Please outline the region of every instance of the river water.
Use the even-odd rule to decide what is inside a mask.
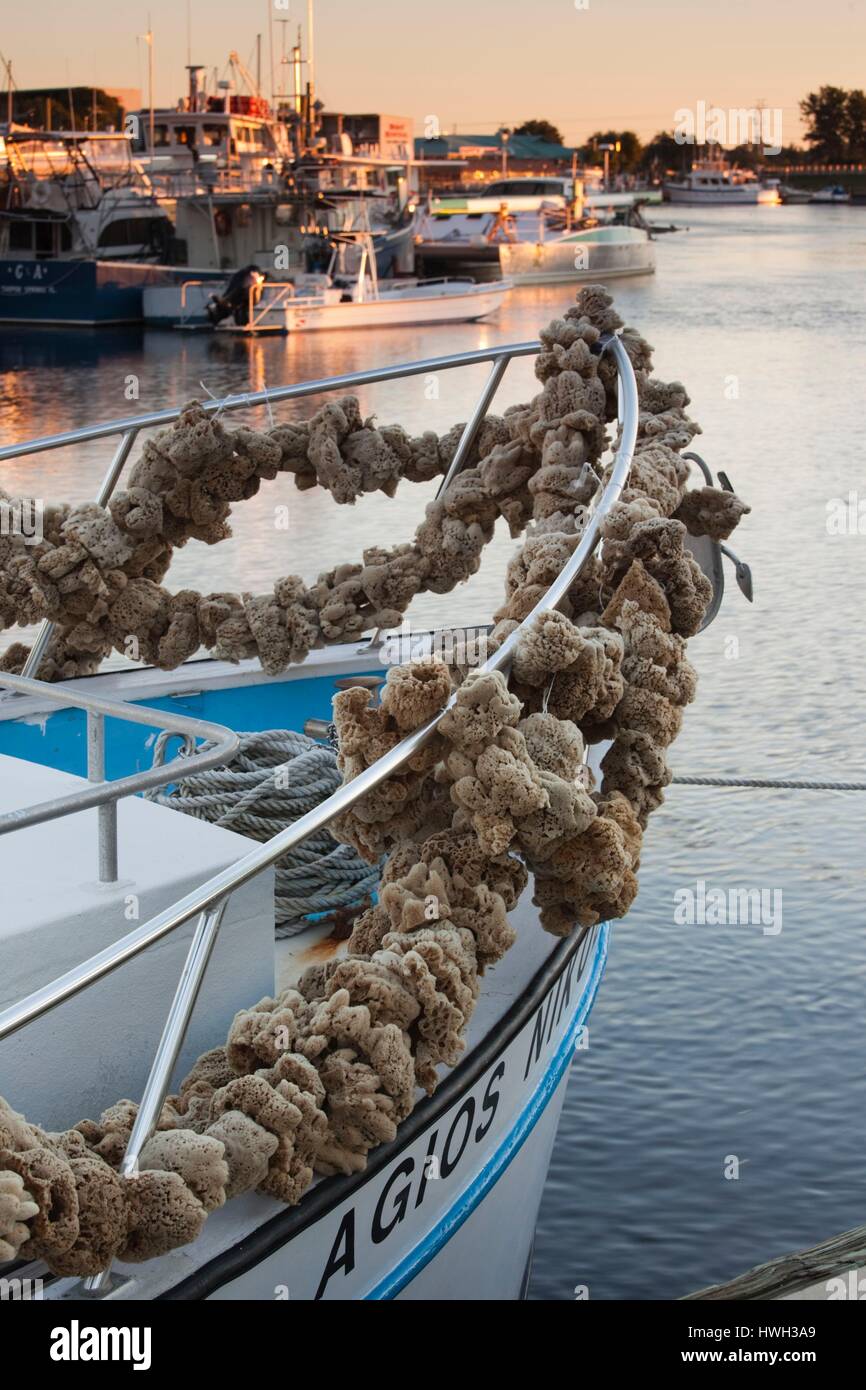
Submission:
[[[553,1299],[674,1298],[866,1220],[862,1168],[866,1122],[865,796],[857,793],[675,789],[649,825],[636,907],[613,931],[609,964],[590,1022],[588,1047],[574,1062],[538,1226],[531,1297]],[[678,773],[866,780],[862,730],[866,711],[866,483],[862,474],[866,209],[808,207],[654,211],[688,229],[657,240],[658,274],[617,288],[619,310],[655,345],[657,374],[686,382],[705,435],[696,444],[713,468],[723,468],[753,509],[731,542],[754,569],[756,603],[748,605],[731,580],[716,624],[689,646],[701,684],[671,758]],[[176,403],[207,390],[219,395],[532,337],[572,299],[569,288],[519,289],[487,324],[252,340],[167,333],[0,331],[0,439],[4,442]],[[297,571],[307,578],[374,545],[410,539],[432,487],[404,487],[393,501],[378,495],[338,510],[324,492],[298,493],[284,475],[235,511],[233,539],[209,550],[192,544],[175,556],[171,586],[264,590],[276,576]],[[487,372],[483,366],[363,390],[363,409],[412,429],[444,429],[466,416]],[[8,491],[76,501],[92,497],[107,460],[105,443],[4,464],[0,484]],[[501,535],[488,549],[482,571],[455,595],[417,600],[412,620],[458,626],[487,621],[501,596],[504,566],[516,543]],[[756,926],[679,925],[676,903],[710,889],[763,889],[773,920]],[[526,399],[535,387],[529,362],[514,362],[500,391],[501,406]],[[279,419],[311,411],[310,401],[274,410]],[[289,530],[277,529],[275,508],[289,507]]]

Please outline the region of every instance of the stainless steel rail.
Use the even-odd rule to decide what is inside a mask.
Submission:
[[[202,402],[205,413],[221,413],[241,408],[271,405],[286,400],[378,383],[435,371],[491,362],[500,357],[512,358],[535,355],[541,349],[538,340],[447,355],[353,373]],[[182,407],[172,407],[161,411],[117,419],[102,424],[32,439],[18,444],[0,447],[0,462],[82,442],[169,424],[180,418]]]
[[[163,786],[188,773],[191,767],[202,770],[221,765],[232,758],[239,745],[238,735],[224,726],[190,717],[104,698],[60,685],[54,685],[2,672],[0,683],[22,694],[37,696],[60,706],[84,709],[87,714],[87,755],[89,787],[33,805],[0,814],[0,835],[98,807],[99,881],[114,882],[117,878],[117,803],[121,799],[158,786]],[[184,738],[186,751],[162,766],[114,780],[104,780],[104,721],[106,716],[134,723],[161,728]],[[207,746],[200,749],[195,747],[195,739],[202,739]]]
[[[117,942],[0,1014],[0,1039],[10,1035],[109,973],[198,914],[198,924],[161,1038],[122,1165],[123,1173],[135,1173],[141,1151],[154,1129],[229,896],[298,843],[327,824],[404,765],[427,742],[456,698],[452,696],[443,710],[410,735],[373,765],[287,828]],[[524,628],[541,614],[553,610],[564,598],[598,543],[602,521],[620,496],[628,476],[637,436],[639,409],[636,378],[628,355],[617,337],[609,337],[602,345],[615,356],[619,377],[620,437],[610,476],[570,560],[524,621],[483,665],[482,672],[507,669]],[[538,344],[525,344],[438,361],[439,365],[502,359],[538,351]],[[502,375],[494,366],[482,399],[466,429],[477,429]],[[375,380],[430,370],[430,362],[411,364],[412,372],[388,368]],[[88,1293],[97,1294],[104,1290],[107,1271],[86,1281]],[[333,380],[302,391],[333,388]]]
[[[494,365],[484,392],[465,428],[439,494],[462,465],[511,358],[537,354],[539,342],[526,342],[495,348],[448,355],[387,367],[203,402],[202,407],[208,414],[272,404],[289,399],[295,399],[468,365],[490,362]],[[85,427],[0,448],[0,462],[96,439],[121,434],[121,440],[95,499],[98,505],[105,506],[112,495],[139,432],[143,429],[171,424],[180,417],[182,407],[173,407],[163,411],[117,419],[97,426]],[[51,642],[55,624],[45,619],[41,624],[23,669],[24,676],[35,677]]]
[[[434,733],[444,710],[389,751],[381,760],[270,840],[255,847],[239,861],[100,952],[0,1014],[0,1041],[103,977],[198,914],[210,909],[309,835],[323,827],[404,765]],[[556,607],[572,585],[598,542],[601,523],[622,492],[630,467],[637,433],[638,415],[637,385],[631,363],[618,337],[608,342],[625,385],[621,395],[621,437],[610,479],[568,564],[522,623],[486,662],[481,670],[499,670],[508,664],[524,627],[540,614]],[[36,683],[40,692],[48,688],[41,683]]]

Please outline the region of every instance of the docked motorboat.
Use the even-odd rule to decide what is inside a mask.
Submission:
[[[501,279],[485,284],[455,277],[432,279],[405,278],[380,281],[371,237],[337,237],[328,271],[320,273],[300,273],[282,280],[268,280],[253,264],[234,274],[221,293],[214,293],[214,284],[194,278],[176,284],[149,287],[143,295],[143,313],[146,326],[187,329],[214,328],[219,331],[248,334],[267,333],[290,333],[378,326],[384,327],[469,321],[484,318],[496,311],[512,287],[511,280]],[[353,276],[339,271],[344,250],[359,251],[359,271]]]
[[[635,226],[615,225],[579,229],[534,242],[503,243],[498,247],[502,274],[516,285],[551,283],[568,283],[592,280],[606,282],[612,279],[653,273],[655,269],[655,249],[648,230]]]
[[[817,191],[808,198],[809,204],[830,205],[848,205],[851,201],[851,193],[842,185],[828,185]]]
[[[779,187],[779,192],[781,200],[784,205],[802,205],[811,202],[811,196],[808,190],[781,183]]]
[[[14,128],[4,136],[0,209],[0,322],[85,325],[137,321],[141,319],[141,289],[146,283],[165,278],[154,266],[169,259],[174,227],[132,154],[130,138],[121,134],[45,132]]]
[[[776,200],[786,205],[806,204],[810,199],[810,193],[806,190],[786,184],[778,177],[765,177],[761,179],[762,187],[776,193]]]
[[[736,206],[756,204],[773,205],[780,201],[778,190],[771,186],[763,185],[751,171],[731,168],[725,160],[699,161],[683,177],[666,179],[663,185],[664,197],[671,202],[691,206],[717,205]]]
[[[610,939],[610,918],[626,913],[636,893],[643,825],[663,797],[664,753],[695,690],[684,644],[716,616],[723,587],[720,543],[748,508],[726,488],[689,487],[683,388],[654,378],[647,342],[620,323],[598,286],[541,338],[168,409],[0,447],[0,461],[114,437],[117,445],[95,505],[45,509],[43,532],[16,532],[0,553],[3,626],[42,623],[32,645],[9,648],[0,675],[0,854],[5,900],[0,936],[0,1258],[4,1277],[48,1300],[515,1299],[526,1289],[537,1212],[569,1071],[579,1065]],[[366,492],[441,479],[415,539],[306,582],[286,575],[269,595],[170,593],[160,585],[176,545],[224,538],[231,507],[283,472],[348,504]],[[485,649],[410,632],[396,626],[417,591],[448,592],[474,571],[501,515],[516,536],[535,515],[536,528],[509,569],[509,609]],[[482,363],[492,371],[467,425],[416,437],[361,414],[354,388]],[[510,360],[539,354],[540,394],[499,417],[488,412]],[[229,430],[232,410],[269,410],[325,392],[334,396],[311,417]],[[660,453],[659,428],[670,441],[665,518],[639,504]],[[636,780],[618,755],[623,743],[650,758]],[[625,700],[648,666],[654,699]],[[120,480],[141,432],[152,430],[127,479]],[[99,674],[110,650],[134,664]],[[655,734],[636,727],[648,704]]]
[[[471,270],[497,263],[501,246],[525,243],[534,244],[580,225],[585,217],[595,224],[623,221],[637,205],[661,199],[653,190],[617,191],[594,185],[585,188],[582,179],[550,178],[524,179],[497,180],[479,194],[448,194],[432,197],[418,214],[415,237],[417,255],[424,266],[434,270],[450,268]]]

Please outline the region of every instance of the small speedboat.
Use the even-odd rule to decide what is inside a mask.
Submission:
[[[297,273],[290,278],[269,280],[254,263],[234,273],[220,293],[213,294],[213,284],[192,277],[179,285],[154,287],[144,293],[143,308],[145,324],[152,327],[209,328],[240,334],[279,333],[283,334],[338,329],[427,325],[483,319],[497,310],[513,285],[505,278],[481,285],[466,277],[379,279],[372,237],[367,233],[334,234],[334,251],[327,271]],[[357,253],[358,272],[349,274],[342,269],[347,249]]]
[[[255,293],[236,302],[233,295],[213,294],[213,285],[190,280],[177,285],[147,287],[143,294],[145,326],[187,329],[214,328],[218,331],[245,334],[276,333],[287,334],[334,329],[427,325],[483,319],[497,310],[512,287],[506,278],[482,285],[466,278],[408,279],[374,282],[368,277],[336,283],[327,276],[305,277],[301,284],[260,279]]]
[[[500,263],[503,275],[517,285],[552,283],[568,283],[593,280],[605,282],[611,279],[653,273],[655,269],[655,249],[649,233],[640,227],[616,225],[579,229],[539,242],[502,243],[499,248]]]
[[[808,200],[811,204],[834,205],[844,205],[851,203],[851,194],[843,185],[827,185],[813,194]]]

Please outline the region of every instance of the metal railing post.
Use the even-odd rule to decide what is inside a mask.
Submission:
[[[96,505],[105,506],[114,490],[138,433],[138,427],[127,429],[123,434],[95,499]],[[55,624],[48,620],[44,620],[40,627],[22,671],[22,676],[35,678],[43,658],[47,653],[54,632]]]
[[[464,429],[449,467],[436,492],[437,499],[443,494],[455,476],[459,473],[472,446],[511,359],[508,353],[496,359],[480,397]]]
[[[201,914],[192,940],[143,1093],[120,1169],[121,1176],[134,1178],[138,1172],[138,1161],[143,1148],[155,1130],[170,1082],[228,902],[227,898]],[[91,1295],[101,1292],[110,1275],[110,1266],[85,1281],[86,1292]]]
[[[105,883],[116,882],[118,876],[117,801],[111,801],[97,807],[98,827],[98,881]],[[87,773],[89,781],[102,784],[105,780],[105,736],[104,717],[101,713],[87,710]]]

